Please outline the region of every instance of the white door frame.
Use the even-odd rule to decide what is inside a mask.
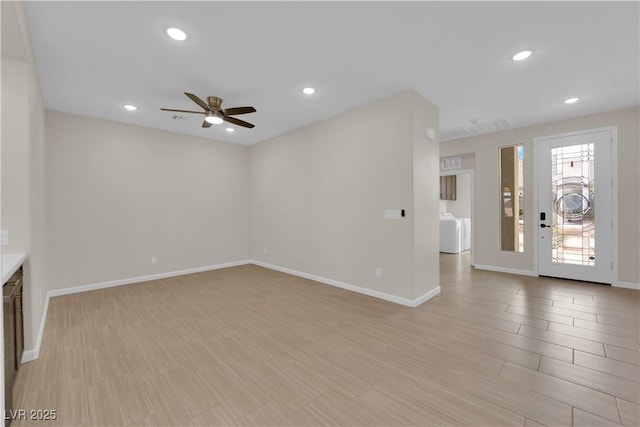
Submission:
[[[589,134],[598,132],[609,131],[612,140],[611,149],[611,159],[612,201],[611,213],[612,219],[612,234],[611,239],[612,249],[612,259],[613,265],[611,279],[611,284],[615,286],[618,281],[618,153],[618,149],[617,126],[604,127],[571,132],[534,138],[533,151],[533,186],[534,196],[533,211],[534,229],[536,230],[534,234],[534,273],[539,276],[539,258],[538,254],[541,229],[538,225],[539,220],[538,216],[540,203],[538,192],[538,173],[540,165],[538,160],[539,150],[539,142],[551,139]]]
[[[475,253],[476,255],[475,246],[475,169],[460,169],[456,170],[449,170],[444,172],[442,171],[440,172],[440,176],[447,176],[465,174],[470,174],[471,190],[471,198],[470,203],[471,207],[470,211],[471,223],[470,229],[471,235],[470,239],[471,257],[470,262],[471,266],[475,266]]]

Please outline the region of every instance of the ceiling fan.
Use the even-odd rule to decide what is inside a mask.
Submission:
[[[255,108],[251,106],[229,108],[225,109],[221,109],[222,99],[218,97],[208,96],[206,103],[194,94],[185,92],[185,95],[205,110],[203,111],[198,111],[171,109],[161,108],[162,111],[179,112],[185,113],[204,114],[205,117],[201,127],[208,128],[215,124],[220,124],[225,121],[236,125],[251,128],[256,125],[230,116],[256,112]]]

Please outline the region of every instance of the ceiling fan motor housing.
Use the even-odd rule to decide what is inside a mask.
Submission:
[[[217,111],[221,110],[222,99],[218,97],[213,96],[209,96],[208,95],[207,100],[209,107],[213,110],[217,110]]]

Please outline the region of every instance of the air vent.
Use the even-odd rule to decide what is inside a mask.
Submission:
[[[443,141],[461,138],[506,130],[511,128],[511,126],[507,120],[502,119],[490,121],[480,122],[467,126],[443,131],[440,136],[440,140]]]

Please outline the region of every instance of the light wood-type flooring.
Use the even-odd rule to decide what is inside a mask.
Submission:
[[[16,408],[57,410],[56,421],[14,421],[14,426],[89,425],[127,425],[348,426],[456,426],[463,425],[486,426],[639,426],[639,292],[565,280],[526,277],[475,270],[468,266],[468,255],[441,255],[442,294],[414,309],[250,265],[52,298],[39,360],[22,365],[14,392]]]

